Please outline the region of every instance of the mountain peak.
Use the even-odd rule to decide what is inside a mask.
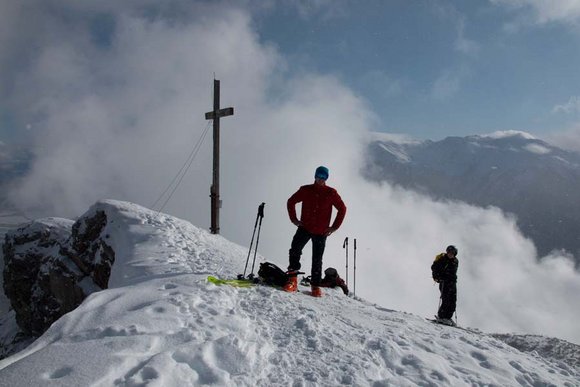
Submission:
[[[326,289],[324,298],[312,298],[307,292],[287,293],[271,287],[238,288],[208,284],[207,275],[232,276],[243,266],[247,251],[218,235],[212,235],[184,221],[128,203],[104,200],[87,212],[105,211],[107,221],[101,234],[115,251],[117,259],[112,269],[111,288],[93,294],[76,309],[61,317],[35,342],[23,351],[0,362],[1,385],[45,386],[47,381],[63,385],[160,385],[167,386],[200,385],[504,385],[573,385],[580,379],[580,371],[573,366],[546,356],[522,352],[485,333],[434,324],[421,317],[380,307],[360,299],[343,296],[341,289]]]
[[[497,131],[492,133],[481,135],[472,136],[475,137],[495,139],[500,139],[514,137],[519,137],[528,140],[537,140],[537,138],[527,132],[514,130],[508,130],[504,131]]]

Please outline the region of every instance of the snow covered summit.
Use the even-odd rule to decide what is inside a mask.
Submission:
[[[43,336],[22,352],[0,361],[0,386],[45,386],[49,385],[108,386],[181,386],[188,385],[243,386],[334,386],[343,385],[404,386],[425,385],[580,386],[580,366],[572,361],[549,358],[550,351],[525,353],[488,334],[432,324],[421,317],[395,311],[344,296],[340,290],[327,289],[322,299],[313,298],[304,293],[290,294],[268,287],[240,288],[213,285],[206,280],[209,274],[231,278],[243,269],[247,253],[246,249],[176,218],[151,211],[133,204],[108,200],[97,203],[90,211],[105,211],[108,221],[101,235],[114,250],[116,258],[109,282],[109,289],[93,293],[76,309],[56,321]]]

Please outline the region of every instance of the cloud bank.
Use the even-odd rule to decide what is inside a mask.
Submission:
[[[28,126],[33,134],[36,160],[30,173],[11,194],[12,200],[31,215],[77,216],[98,199],[109,198],[132,201],[150,207],[182,165],[207,126],[204,113],[211,109],[212,75],[221,80],[222,106],[235,106],[235,116],[222,119],[222,235],[238,243],[249,245],[258,204],[267,202],[260,240],[260,254],[284,268],[293,229],[286,216],[286,200],[300,185],[312,183],[315,167],[325,164],[331,170],[328,184],[337,188],[349,208],[343,227],[328,240],[324,266],[335,266],[344,276],[345,252],[342,248],[344,237],[357,238],[356,294],[384,306],[430,317],[437,309],[439,294],[430,277],[430,265],[435,255],[452,243],[459,247],[460,268],[458,313],[460,323],[494,331],[515,331],[552,335],[580,342],[577,324],[580,313],[575,307],[580,289],[580,277],[567,257],[556,254],[537,264],[535,247],[518,232],[514,220],[493,208],[483,209],[452,202],[435,202],[417,194],[386,185],[370,184],[360,177],[366,141],[378,121],[366,102],[333,76],[312,73],[290,76],[284,71],[292,65],[253,28],[251,12],[213,4],[172,1],[156,7],[156,2],[102,2],[90,5],[48,0],[29,7],[3,3],[1,15],[12,14],[11,28],[17,31],[33,19],[33,33],[8,33],[0,48],[0,61],[15,64],[2,74],[1,100],[9,106],[19,129]],[[211,148],[209,135],[182,183],[163,211],[209,228],[209,188],[211,180]],[[302,267],[310,269],[310,245],[306,245]],[[354,285],[351,271],[349,285]]]

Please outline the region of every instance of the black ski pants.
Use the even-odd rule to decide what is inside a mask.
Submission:
[[[438,318],[451,319],[456,309],[457,292],[456,281],[440,281],[439,287],[441,294],[441,304],[438,311]]]
[[[301,268],[300,259],[302,254],[302,250],[309,241],[312,240],[312,260],[311,283],[314,286],[319,286],[321,281],[322,267],[322,260],[327,237],[324,235],[315,235],[310,233],[300,226],[298,228],[293,238],[289,252],[289,265],[288,270],[298,270]]]

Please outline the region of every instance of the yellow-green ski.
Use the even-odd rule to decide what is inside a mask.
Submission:
[[[226,285],[245,288],[254,286],[255,284],[252,280],[246,279],[220,279],[216,277],[212,276],[208,276],[207,280],[212,283],[216,285]]]

